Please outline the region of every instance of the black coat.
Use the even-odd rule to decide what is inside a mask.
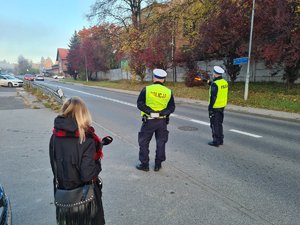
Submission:
[[[53,158],[50,150],[54,147],[55,156],[57,168],[57,177],[60,189],[72,189],[81,186],[95,178],[97,178],[101,170],[101,164],[99,160],[94,160],[96,149],[96,144],[95,140],[91,137],[87,136],[85,141],[81,145],[79,142],[79,138],[73,136],[59,137],[52,135],[49,143],[50,161],[53,173]],[[77,124],[75,120],[71,118],[66,118],[59,116],[54,120],[54,128],[72,133],[74,133],[77,129]]]

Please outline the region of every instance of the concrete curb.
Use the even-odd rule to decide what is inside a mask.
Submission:
[[[42,104],[42,102],[37,99],[36,96],[33,95],[22,88],[22,89],[17,90],[17,96],[21,97],[23,99],[24,103],[28,108],[35,109],[42,109],[46,107]]]

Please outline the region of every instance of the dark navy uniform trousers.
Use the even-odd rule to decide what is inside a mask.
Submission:
[[[218,108],[211,111],[213,111],[213,115],[214,116],[210,117],[210,126],[212,130],[213,143],[214,142],[218,144],[223,144],[224,135],[223,134],[223,126],[224,112],[224,108]]]
[[[140,148],[139,153],[139,160],[144,164],[149,164],[149,144],[152,138],[153,134],[154,133],[155,133],[156,145],[156,150],[155,163],[161,163],[161,162],[166,160],[165,149],[165,144],[166,144],[168,140],[168,136],[167,123],[165,118],[160,118],[162,119],[148,119],[142,124],[141,129],[138,135],[138,140]]]

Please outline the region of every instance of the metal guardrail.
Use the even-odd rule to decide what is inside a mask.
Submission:
[[[63,104],[65,101],[66,97],[65,97],[63,92],[62,89],[55,89],[43,84],[35,82],[29,81],[25,81],[24,79],[24,85],[28,85],[34,88],[40,89],[43,93],[54,98],[55,100],[61,104]]]

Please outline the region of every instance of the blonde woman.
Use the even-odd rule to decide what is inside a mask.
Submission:
[[[79,206],[75,204],[71,205],[56,204],[56,219],[58,225],[100,225],[105,224],[104,215],[101,196],[103,195],[101,191],[102,185],[98,177],[101,170],[101,165],[102,151],[101,140],[94,132],[94,130],[91,126],[92,121],[91,116],[84,102],[78,97],[72,97],[62,105],[62,113],[55,118],[54,123],[53,133],[50,140],[49,150],[50,156],[50,161],[54,177],[54,193],[61,191],[71,192],[84,187],[92,187],[93,191],[93,200]]]

